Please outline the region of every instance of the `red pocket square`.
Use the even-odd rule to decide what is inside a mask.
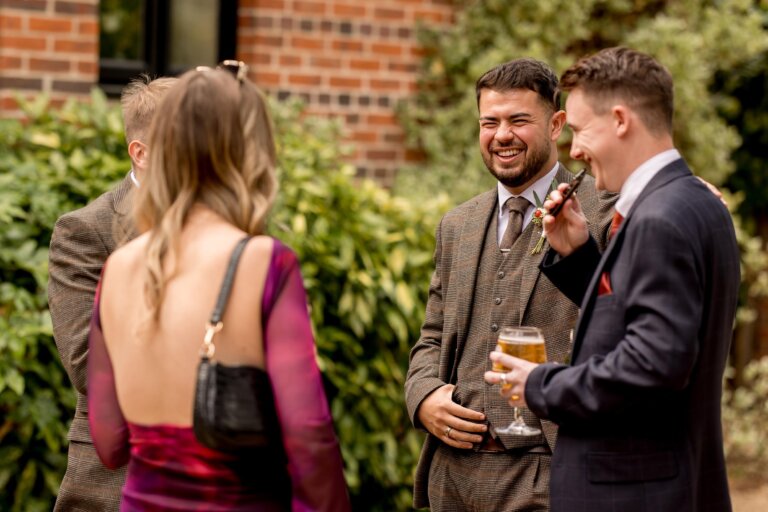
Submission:
[[[613,293],[610,281],[610,278],[607,272],[603,272],[600,278],[598,289],[598,296],[609,295]]]

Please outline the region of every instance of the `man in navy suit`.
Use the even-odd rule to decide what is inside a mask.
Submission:
[[[547,216],[544,222],[551,248],[540,266],[545,275],[582,309],[574,335],[571,365],[548,363],[537,365],[496,352],[490,356],[512,370],[506,374],[486,372],[486,382],[508,382],[502,393],[514,405],[525,405],[539,417],[556,422],[560,428],[551,468],[551,508],[552,512],[649,511],[731,511],[723,450],[720,407],[723,375],[731,337],[739,284],[739,257],[732,221],[726,208],[691,172],[672,143],[673,83],[668,71],[648,55],[625,48],[610,48],[578,61],[561,76],[560,87],[569,93],[566,103],[567,121],[573,132],[571,156],[590,165],[596,188],[620,193],[611,241],[602,256],[590,235],[577,198],[567,199],[558,217]],[[545,205],[549,209],[562,202],[563,184]]]

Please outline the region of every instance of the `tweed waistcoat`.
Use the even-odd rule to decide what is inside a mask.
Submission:
[[[513,410],[504,398],[500,396],[498,386],[487,385],[483,379],[483,373],[492,368],[488,355],[496,347],[498,332],[504,326],[517,326],[521,324],[521,287],[524,265],[518,263],[525,261],[534,229],[532,223],[522,232],[506,255],[501,253],[497,241],[497,217],[495,213],[487,228],[479,265],[475,290],[475,299],[470,317],[467,341],[458,364],[457,383],[453,398],[465,407],[485,413],[493,435],[499,439],[506,448],[530,447],[546,444],[543,436],[500,435],[493,432],[493,428],[507,426],[513,419]],[[525,422],[531,426],[539,427],[539,420],[526,409],[521,409]]]

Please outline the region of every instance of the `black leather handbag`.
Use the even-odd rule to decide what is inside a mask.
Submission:
[[[228,300],[239,259],[250,237],[239,241],[232,253],[213,313],[207,326],[197,372],[193,419],[193,430],[198,440],[207,447],[224,452],[239,452],[243,450],[270,447],[281,450],[282,444],[271,385],[267,372],[254,366],[229,366],[216,362],[213,358],[215,352],[214,337],[223,327],[222,319]]]

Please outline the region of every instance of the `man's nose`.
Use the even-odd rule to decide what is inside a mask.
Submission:
[[[511,125],[501,125],[495,134],[495,139],[500,142],[507,143],[515,139],[515,135]]]
[[[570,153],[571,158],[577,160],[582,160],[583,154],[583,153],[578,144],[574,142],[572,142]]]

